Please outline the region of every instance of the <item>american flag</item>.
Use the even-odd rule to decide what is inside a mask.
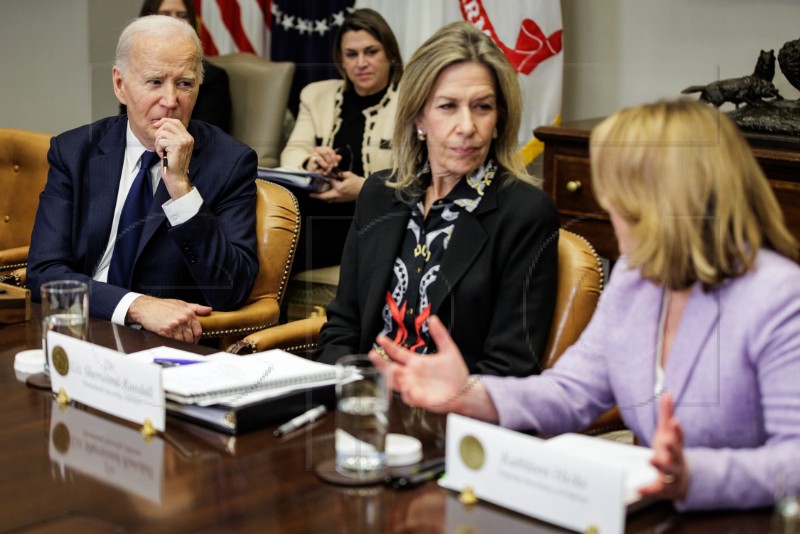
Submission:
[[[270,29],[272,25],[271,0],[193,0],[200,23],[200,34],[206,55],[212,56],[238,52],[252,53],[270,59]]]

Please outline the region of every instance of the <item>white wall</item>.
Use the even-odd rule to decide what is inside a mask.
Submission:
[[[785,42],[800,38],[800,0],[561,0],[565,37],[565,57],[563,115],[564,120],[602,117],[621,107],[677,96],[681,90],[691,85],[705,84],[715,80],[751,74],[761,49],[778,51]],[[798,98],[798,94],[777,67],[774,82],[784,97]]]
[[[562,0],[565,37],[565,58],[563,120],[601,117],[620,107],[678,95],[687,86],[751,73],[760,49],[779,49],[785,41],[800,38],[800,0]],[[126,22],[137,14],[140,0],[0,0],[0,127],[23,128],[56,133],[116,112],[118,106],[111,90],[110,71],[117,36]],[[790,86],[778,69],[774,81],[785,97],[798,98],[798,92]]]
[[[89,57],[89,37],[87,10],[87,0],[0,0],[0,123],[0,127],[9,127],[56,133],[86,122],[89,117],[91,104]]]

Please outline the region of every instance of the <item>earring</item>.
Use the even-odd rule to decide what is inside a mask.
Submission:
[[[417,132],[417,138],[420,142],[424,142],[426,140],[426,136],[422,129],[418,127]]]
[[[498,137],[498,132],[496,128],[494,128],[492,134],[492,138],[495,139]]]

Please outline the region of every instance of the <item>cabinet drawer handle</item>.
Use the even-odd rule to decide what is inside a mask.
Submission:
[[[582,183],[578,180],[571,180],[566,183],[566,187],[567,191],[571,193],[575,193],[582,189]]]

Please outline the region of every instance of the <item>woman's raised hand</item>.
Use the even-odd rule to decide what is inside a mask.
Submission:
[[[432,316],[427,320],[431,335],[438,350],[437,354],[423,355],[412,352],[383,336],[377,337],[377,343],[381,350],[372,350],[369,355],[372,362],[388,375],[391,388],[401,393],[403,401],[409,405],[424,408],[437,413],[455,412],[487,420],[497,420],[497,414],[494,405],[482,385],[479,376],[471,376],[459,349],[438,317]]]

